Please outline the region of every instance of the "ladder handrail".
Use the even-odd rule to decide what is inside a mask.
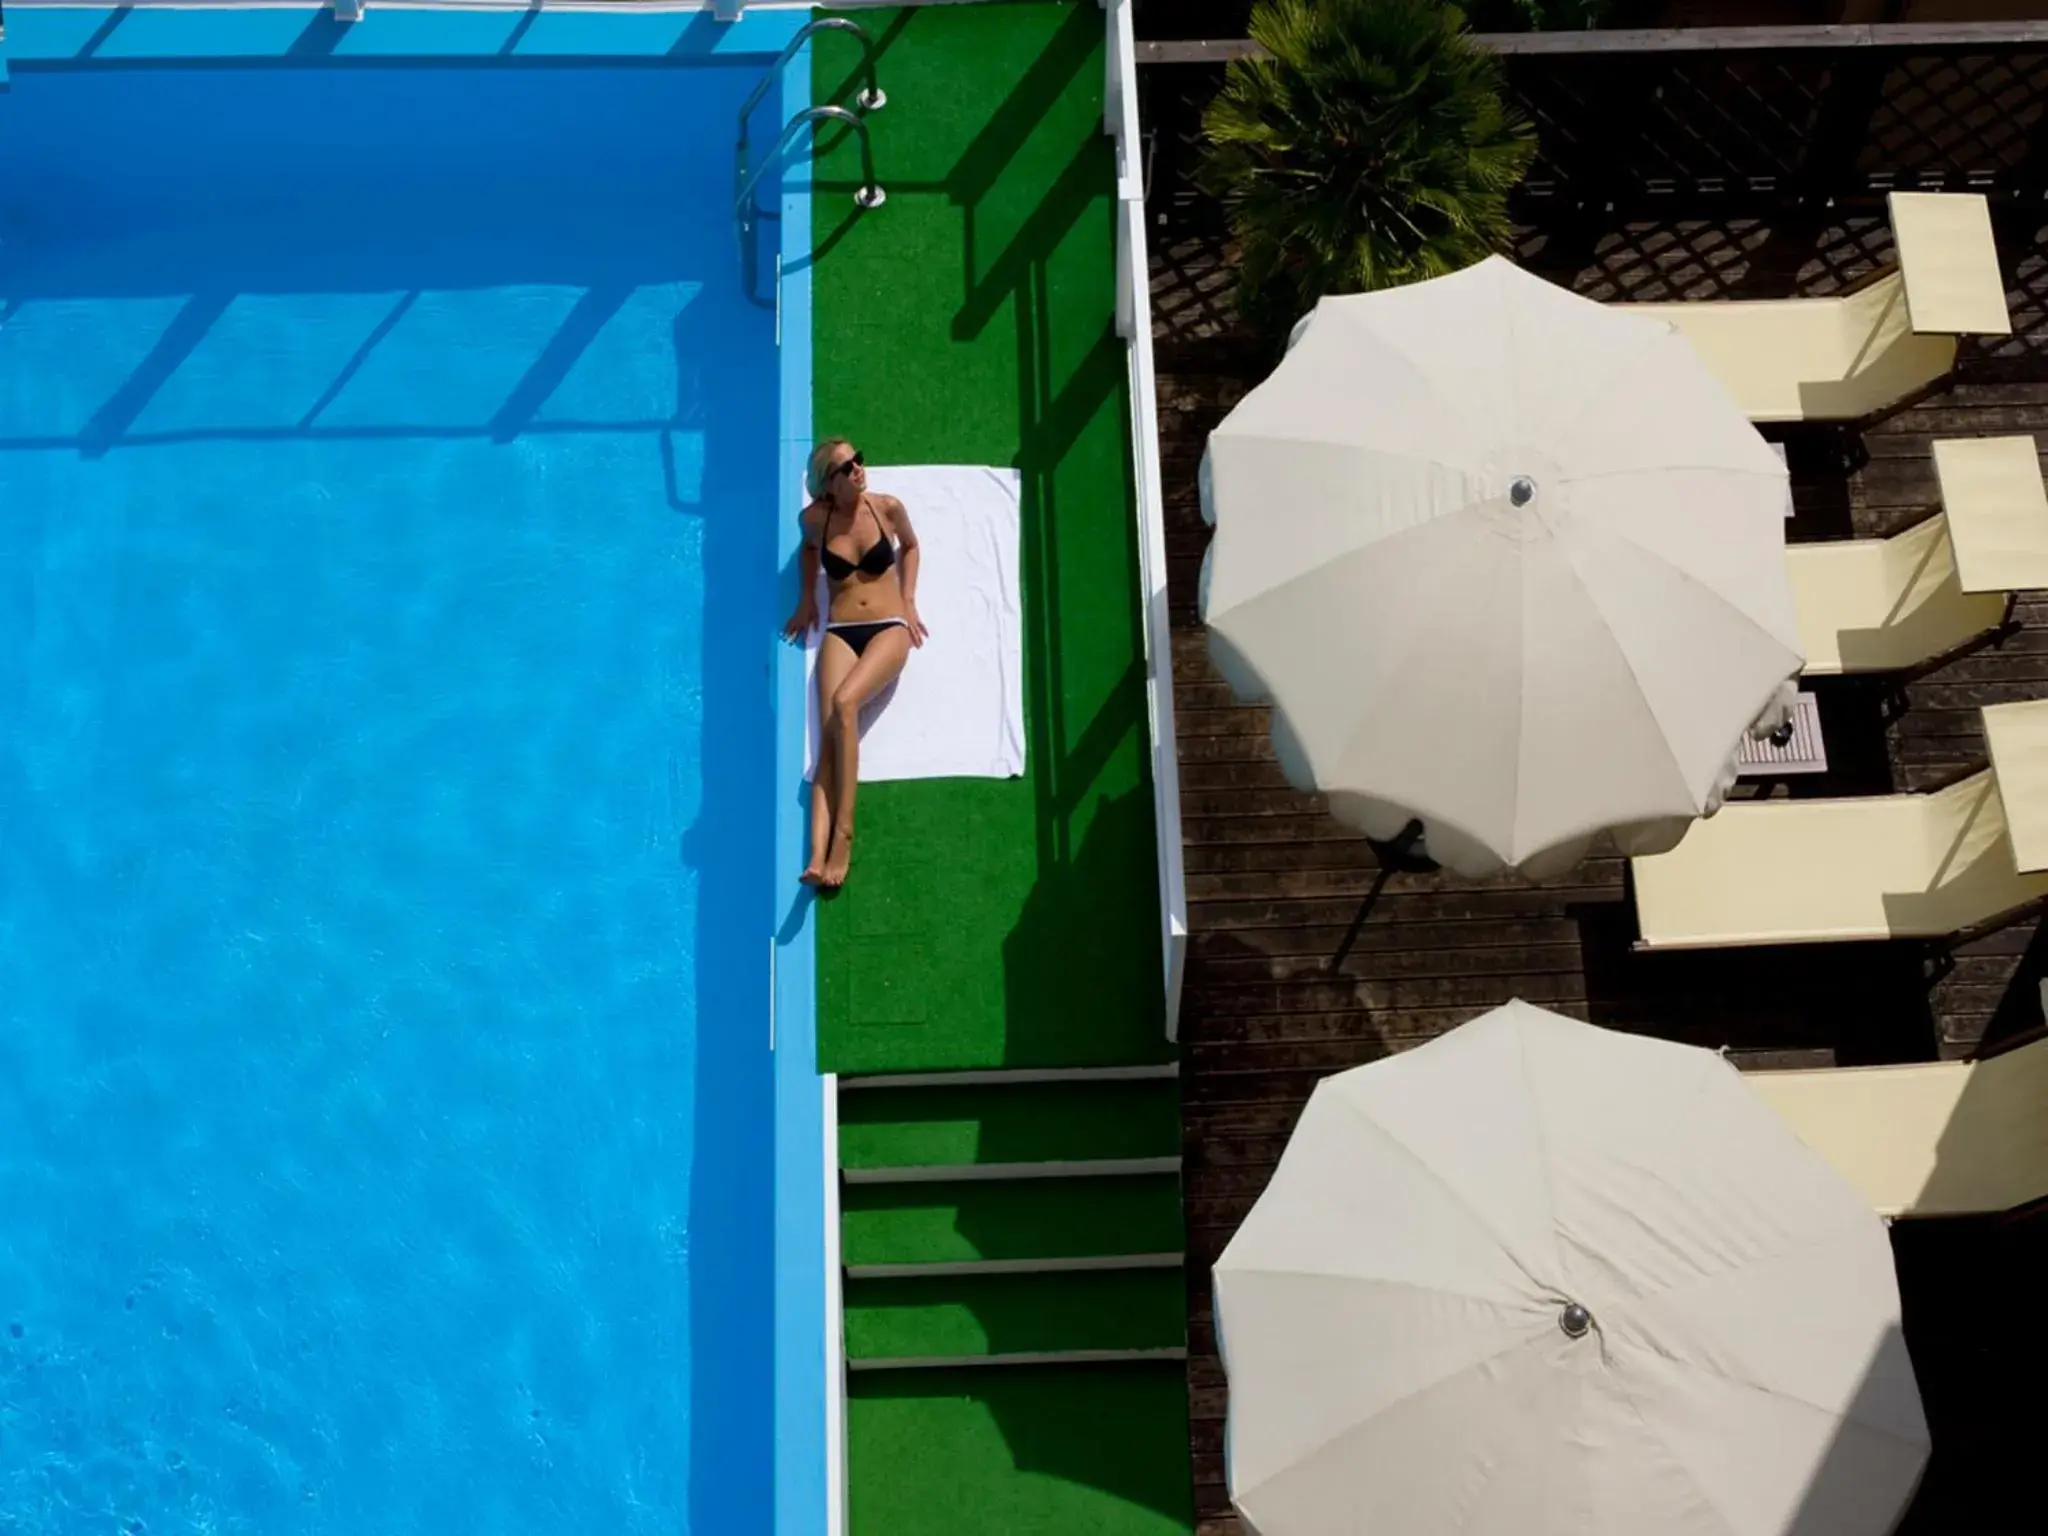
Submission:
[[[853,196],[856,206],[864,210],[879,207],[887,196],[875,180],[870,134],[862,113],[878,110],[888,101],[877,80],[875,43],[866,29],[847,17],[826,16],[802,25],[759,79],[740,109],[737,132],[734,218],[740,246],[742,279],[751,299],[754,281],[755,192],[769,168],[779,162],[800,128],[822,121],[842,122],[859,136],[863,183]],[[861,68],[866,83],[853,100],[858,112],[836,105],[807,107],[790,116],[770,153],[750,169],[749,120],[784,69],[811,36],[827,30],[851,33],[862,45]]]
[[[827,17],[812,21],[799,28],[756,85],[739,112],[738,131],[739,143],[743,150],[748,143],[749,119],[781,72],[808,39],[820,31],[832,30],[849,32],[859,40],[862,48],[862,67],[866,75],[866,86],[854,100],[864,110],[877,110],[887,102],[877,80],[874,43],[869,33],[855,21],[844,17]]]
[[[774,147],[745,178],[735,203],[734,214],[743,231],[752,223],[747,214],[755,188],[768,169],[777,163],[798,131],[821,120],[840,122],[852,128],[858,136],[862,162],[862,186],[856,194],[856,203],[863,208],[879,207],[885,196],[875,179],[868,125],[863,117],[835,104],[807,107],[793,115],[785,125]]]

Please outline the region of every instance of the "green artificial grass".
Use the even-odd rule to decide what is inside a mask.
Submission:
[[[877,39],[888,106],[869,120],[885,206],[857,215],[858,153],[851,136],[823,134],[814,184],[814,423],[819,434],[849,437],[875,462],[1015,465],[1024,484],[1021,560],[1027,772],[1020,781],[944,780],[863,786],[852,882],[818,913],[820,1069],[846,1073],[989,1067],[1110,1065],[1167,1060],[1124,347],[1114,332],[1114,152],[1103,130],[1103,12],[1093,0],[1063,4],[945,6],[855,15]],[[855,1373],[847,1415],[850,1536],[1184,1536],[1193,1529],[1185,1372],[1162,1365]],[[842,1255],[848,1264],[1180,1251],[1183,1241],[1177,1178],[929,1186],[846,1187]],[[1183,1283],[1171,1272],[1126,1274],[1101,1290],[1018,1287],[932,1292],[929,1281],[849,1283],[848,1337],[858,1347],[918,1339],[1034,1337],[1062,1318],[1076,1330],[1130,1331],[1133,1297]],[[1097,1114],[1049,1100],[1040,1123],[966,1100],[861,1109],[852,1093],[844,1149],[855,1167],[891,1161],[1000,1160],[998,1148],[1117,1144]],[[815,43],[814,100],[845,102],[854,88],[857,45],[829,33]],[[1150,1155],[1172,1148],[1158,1101],[1141,1100],[1128,1135]],[[1181,1314],[1146,1302],[1138,1322],[1169,1333]]]
[[[1098,1349],[1151,1349],[1177,1347],[1186,1342],[1184,1277],[1177,1269],[848,1281],[845,1293],[846,1347],[849,1358],[923,1358]]]
[[[1134,1082],[863,1090],[842,1095],[839,1114],[841,1166],[848,1169],[1176,1156],[1180,1151],[1178,1084],[1170,1080]]]
[[[929,1185],[847,1185],[842,1194],[842,1261],[848,1265],[1106,1256],[1182,1251],[1184,1240],[1178,1180],[1170,1175],[1075,1180],[1063,1179]]]
[[[1185,1536],[1194,1529],[1186,1431],[1188,1404],[1185,1373],[1178,1361],[1149,1364],[854,1373],[849,1381],[848,1458],[851,1469],[849,1524],[852,1536]]]
[[[1020,781],[938,780],[863,786],[852,882],[818,917],[820,1067],[837,1072],[1129,1063],[1167,1059],[1124,347],[1114,332],[1114,151],[1103,131],[1103,12],[1090,0],[1064,5],[984,5],[857,13],[878,42],[887,107],[869,120],[885,207],[861,214],[851,204],[859,163],[852,135],[822,135],[814,216],[815,430],[853,440],[875,464],[957,463],[1019,467],[1024,476],[1022,575],[1027,773]],[[857,44],[834,33],[817,39],[813,87],[818,101],[845,101],[854,87]]]

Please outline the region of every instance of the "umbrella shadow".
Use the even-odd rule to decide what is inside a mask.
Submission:
[[[1906,1334],[1933,1446],[1922,1481],[1896,1536],[1947,1536],[1950,1532],[2007,1528],[2011,1512],[2037,1496],[2031,1472],[2037,1458],[2039,1385],[2048,1369],[2048,1333],[2038,1301],[2048,1281],[2048,1212],[2038,1207],[2008,1215],[1899,1222],[1891,1230]]]
[[[1356,942],[1361,930],[1392,876],[1397,873],[1431,874],[1440,868],[1423,850],[1425,828],[1421,819],[1411,819],[1394,838],[1385,840],[1372,838],[1366,840],[1378,864],[1378,871],[1340,943],[1328,962],[1327,973],[1338,974]]]
[[[2016,1107],[2009,1092],[1980,1069],[1973,1072],[1940,1133],[1921,1199],[1949,1209],[1974,1209],[1976,1214],[1900,1218],[1890,1225],[1891,1243],[1900,1291],[1903,1333],[1880,1344],[1865,1385],[1873,1403],[1886,1389],[1894,1351],[1903,1344],[1917,1379],[1932,1446],[1922,1479],[1897,1529],[1898,1536],[1944,1536],[1955,1531],[2010,1528],[2012,1511],[2034,1497],[2032,1470],[2037,1453],[2039,1384],[2048,1370],[2048,1325],[2038,1301],[2048,1282],[2048,1202],[2038,1177],[2048,1108],[2037,1096]],[[1795,1536],[1815,1536],[1838,1529],[1848,1487],[1871,1457],[1868,1437],[1845,1430],[1818,1464],[1798,1516],[1787,1529]],[[1978,1058],[1987,1063],[2011,1051],[2040,1048],[2048,1030],[2038,1029]],[[2035,1159],[2036,1183],[2015,1179],[2010,1159]],[[2030,1197],[2029,1204],[1999,1210],[2008,1200]]]
[[[1938,1033],[1931,1002],[1931,952],[1912,942],[1754,947],[1720,950],[1642,951],[1635,948],[1638,929],[1633,901],[1572,904],[1566,910],[1578,925],[1590,1023],[1732,1053],[1752,1064],[1851,1066],[1923,1061],[1933,1057]]]

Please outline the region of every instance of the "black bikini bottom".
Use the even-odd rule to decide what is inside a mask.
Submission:
[[[827,624],[826,634],[837,636],[848,645],[857,658],[862,654],[870,642],[878,635],[891,628],[905,625],[906,621],[901,618],[891,618],[878,621],[835,624]]]

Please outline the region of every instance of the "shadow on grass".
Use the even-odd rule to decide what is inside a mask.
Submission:
[[[1159,941],[1156,897],[1152,883],[1154,832],[1149,787],[1141,784],[1112,797],[1069,808],[1050,796],[1039,819],[1040,868],[1020,918],[1001,944],[1001,971],[1005,1015],[1004,1066],[1120,1065],[1168,1058],[1156,951]]]
[[[853,16],[868,32],[873,42],[873,63],[878,73],[915,15],[914,8],[907,7],[897,10],[877,32],[872,17]],[[865,68],[856,62],[842,72],[836,83],[827,89],[820,90],[813,80],[813,98],[816,103],[852,107],[854,94],[865,85],[867,77]],[[858,59],[858,44],[845,47],[846,55]],[[887,82],[880,82],[886,93]]]
[[[1031,817],[1004,821],[1032,843],[1011,853],[1004,882],[1030,885],[999,905],[1009,929],[964,926],[945,942],[978,946],[991,990],[989,1033],[972,1046],[991,1066],[1119,1065],[1167,1056],[1127,415],[1127,359],[1111,318],[1113,155],[1100,121],[1101,12],[1080,4],[1061,10],[899,13],[880,28],[890,106],[874,123],[877,172],[891,202],[873,215],[821,205],[813,260],[822,267],[883,240],[882,219],[941,206],[947,241],[958,209],[960,280],[934,273],[930,335],[1016,370],[979,387],[1015,390],[1014,451],[992,430],[977,454],[1007,453],[1022,475],[1020,568],[1024,602],[1026,779],[995,792],[1029,798]],[[1139,1364],[856,1373],[850,1447],[854,1524],[905,1536],[1068,1531],[1168,1533],[1192,1529],[1184,1370],[1169,1360]],[[946,1341],[996,1353],[1179,1345],[1185,1328],[1179,1272],[1155,1270],[855,1283],[848,1298],[889,1354],[943,1353]],[[1179,1249],[1178,1183],[1171,1174],[1149,1180],[1041,1180],[972,1186],[945,1221],[970,1253],[1039,1255],[1063,1243],[1101,1254],[1132,1241],[1153,1252]],[[921,58],[907,58],[924,32],[956,37],[983,27],[1005,44],[988,62],[989,110],[967,123],[948,169],[912,167],[891,136],[910,131]],[[957,1109],[977,1117],[982,1161],[1044,1159],[1048,1117]],[[851,193],[856,148],[842,132],[820,137],[819,193]],[[819,80],[852,89],[854,47],[821,39]],[[916,1204],[931,1194],[856,1185],[850,1200]],[[1147,1121],[1166,1133],[1168,1153],[1177,1147],[1177,1111]]]
[[[900,65],[891,105],[876,120],[876,149],[891,208],[935,198],[960,211],[960,297],[947,331],[953,344],[1016,357],[1014,464],[1022,473],[1021,540],[1028,770],[1016,793],[1032,795],[1037,878],[1000,953],[1004,1006],[1000,1059],[1004,1065],[1073,1065],[1157,1058],[1165,1049],[1138,580],[1127,430],[1127,357],[1111,316],[1113,154],[1100,115],[1101,13],[1080,5],[1043,19],[1028,41],[997,10],[969,20],[956,13],[899,14],[880,26],[877,43]],[[916,108],[917,62],[903,57],[921,33],[987,25],[1013,53],[1031,52],[939,177],[919,182],[891,172],[889,138]],[[819,142],[819,191],[850,190],[855,148],[843,133],[826,133]],[[819,38],[819,78],[843,93],[856,77],[857,45],[842,37]],[[812,261],[829,262],[859,223],[851,214],[833,229],[824,218]],[[1014,343],[999,333],[1006,309]]]
[[[1194,1528],[1187,1470],[1184,1379],[1177,1363],[1097,1366],[1069,1370],[1023,1367],[857,1373],[852,1379],[848,1462],[856,1469],[850,1523],[854,1530],[887,1530],[891,1536],[1053,1536],[1085,1530],[1091,1536],[1168,1536]],[[869,1509],[858,1470],[863,1458],[888,1460],[906,1484]],[[1006,1455],[1020,1477],[998,1490],[973,1472]],[[1076,1485],[1109,1494],[1110,1500],[1069,1491]]]
[[[1061,1508],[1099,1532],[1175,1532],[1192,1528],[1184,1366],[1177,1359],[1147,1362],[966,1368],[856,1376],[856,1394],[876,1402],[923,1401],[928,1419],[973,1441],[977,1423],[994,1429],[1020,1481],[999,1524],[994,1511],[932,1530],[1031,1532]],[[1145,1043],[1158,1042],[1159,990],[1151,970],[1129,963],[1157,943],[1154,907],[1103,907],[1100,892],[1119,888],[1132,864],[1150,873],[1150,797],[1139,788],[1099,801],[1084,822],[1059,819],[1054,841],[1082,825],[1078,848],[1061,849],[1042,872],[1002,953],[1007,1056],[1012,1064],[1065,1065],[1105,1040],[1118,1047],[1094,1058],[1128,1062]],[[1185,1297],[1177,1267],[1098,1272],[945,1277],[857,1283],[847,1298],[861,1309],[876,1353],[914,1356],[1176,1348],[1185,1341]],[[961,1184],[942,1191],[960,1251],[991,1259],[1179,1252],[1182,1230],[1177,1176],[1168,1173],[1124,1178],[1039,1179]],[[1009,1086],[980,1089],[965,1102],[916,1105],[923,1115],[974,1123],[975,1159],[983,1164],[1172,1154],[1178,1147],[1178,1115],[1169,1083],[1064,1090]],[[863,1186],[856,1198],[917,1204],[935,1199],[931,1186]],[[1038,1482],[1040,1477],[1114,1496],[1117,1505]],[[989,1466],[987,1446],[958,1453]],[[909,1529],[907,1505],[891,1529]]]

